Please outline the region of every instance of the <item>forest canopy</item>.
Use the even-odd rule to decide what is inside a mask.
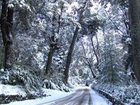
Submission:
[[[69,91],[74,86],[83,84],[87,85],[91,84],[93,88],[99,91],[103,91],[111,95],[120,101],[126,103],[131,103],[132,100],[140,102],[140,96],[139,98],[140,90],[139,86],[140,80],[140,16],[140,0],[1,0],[0,3],[1,7],[0,10],[1,18],[0,25],[1,23],[0,44],[0,84],[20,85],[25,89],[27,93],[32,94],[32,91],[36,92],[42,96],[42,87],[64,91]],[[113,92],[115,91],[121,91],[119,95]]]

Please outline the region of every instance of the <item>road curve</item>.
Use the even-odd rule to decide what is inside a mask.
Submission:
[[[53,102],[50,104],[48,105],[92,105],[90,93],[88,89],[79,89],[75,91],[76,92],[72,94],[61,99],[57,100],[54,102]]]
[[[108,105],[108,102],[103,98],[96,93],[96,92],[89,88],[80,88],[82,89],[78,89],[73,93],[65,97],[49,102],[47,102],[39,105]]]

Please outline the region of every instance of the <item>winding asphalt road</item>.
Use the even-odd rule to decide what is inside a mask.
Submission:
[[[81,88],[83,89],[78,89],[73,93],[67,96],[60,99],[58,99],[54,101],[48,102],[41,105],[108,105],[106,100],[105,100],[95,92],[92,90],[88,88]],[[104,102],[99,102],[99,101],[103,101]],[[94,97],[91,96],[94,95]]]

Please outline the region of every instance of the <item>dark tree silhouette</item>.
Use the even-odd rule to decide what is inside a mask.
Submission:
[[[8,70],[12,68],[13,64],[13,47],[12,49],[13,41],[12,29],[13,21],[13,16],[14,10],[12,6],[9,6],[8,8],[8,4],[9,0],[3,0],[2,2],[2,6],[1,21],[1,29],[3,41],[5,51],[4,55],[5,53],[4,60],[4,70]]]
[[[129,0],[129,7],[130,23],[131,34],[132,42],[132,48],[133,64],[133,69],[136,76],[140,84],[140,1],[138,0]]]

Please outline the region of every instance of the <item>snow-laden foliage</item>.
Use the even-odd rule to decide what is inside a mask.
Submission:
[[[25,90],[26,93],[29,94],[41,95],[42,93],[41,87],[42,85],[41,78],[37,77],[37,75],[32,71],[27,70],[19,68],[15,69],[11,71],[12,72],[6,71],[1,70],[0,73],[0,82],[3,84],[18,85],[23,86]]]
[[[107,5],[105,4],[111,3],[113,5],[118,5],[119,3],[119,5],[124,7],[124,6],[128,7],[128,0],[99,0],[102,5]]]
[[[119,84],[119,83],[123,84],[127,81],[125,81],[126,77],[125,78],[126,74],[125,75],[126,71],[124,68],[124,67],[121,62],[122,62],[121,59],[122,59],[121,56],[122,52],[120,48],[117,48],[117,46],[114,41],[114,36],[112,35],[105,35],[105,39],[103,40],[105,40],[101,54],[101,61],[99,65],[100,71],[101,74],[99,78],[100,78],[102,82],[107,83],[115,84]]]
[[[139,98],[140,92],[139,92],[140,90],[139,85],[134,84],[132,85],[128,85],[121,87],[123,86],[119,86],[107,84],[99,84],[97,85],[98,84],[94,85],[97,90],[101,90],[105,92],[106,93],[110,94],[111,96],[124,103],[129,105],[133,104],[131,105],[139,104],[140,102],[140,96]]]
[[[53,89],[62,91],[69,92],[71,90],[71,86],[65,85],[62,81],[62,79],[58,78],[56,79],[52,78],[48,80],[47,79],[43,81],[43,87],[49,89]],[[58,74],[58,76],[59,76],[59,75]]]
[[[100,50],[100,58],[99,69],[100,73],[99,78],[98,76],[100,82],[105,82],[103,83],[109,82],[113,84],[123,85],[125,84],[129,84],[128,80],[129,81],[127,73],[128,72],[125,67],[123,58],[124,58],[125,53],[124,49],[124,45],[121,42],[123,41],[121,40],[123,36],[129,36],[127,30],[126,20],[125,22],[124,19],[126,15],[126,14],[119,5],[111,6],[108,2],[105,8],[104,5],[99,11],[99,15],[98,15],[103,21],[101,33],[102,36]],[[127,9],[126,10],[127,12]]]
[[[37,92],[41,93],[41,87],[66,91],[70,90],[71,85],[77,85],[81,84],[87,85],[95,81],[97,82],[97,86],[101,89],[111,94],[112,94],[120,100],[126,103],[131,103],[131,101],[139,101],[138,91],[139,87],[131,83],[135,83],[135,77],[132,71],[132,53],[131,49],[132,45],[130,35],[129,23],[128,16],[128,0],[70,0],[10,0],[9,5],[10,6],[14,7],[14,12],[13,29],[12,34],[14,35],[13,42],[14,62],[13,69],[7,71],[3,71],[3,65],[4,60],[5,52],[4,46],[2,40],[2,35],[0,34],[0,77],[1,83],[15,85],[20,85],[25,88],[27,93]],[[71,53],[71,58],[69,70],[69,79],[67,85],[63,83],[65,78],[64,72],[66,67],[67,57],[68,56],[70,47],[73,44],[74,47]],[[74,44],[72,41],[75,33],[77,34],[77,39],[76,37]],[[104,82],[109,84],[112,86],[106,85],[105,87]],[[74,30],[78,29],[78,31]]]

